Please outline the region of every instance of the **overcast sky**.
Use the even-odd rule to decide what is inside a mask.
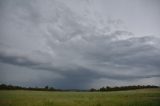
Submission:
[[[37,86],[42,87],[46,85],[53,86],[53,87],[66,89],[70,88],[87,89],[92,87],[97,88],[104,86],[111,86],[134,85],[140,84],[145,85],[160,85],[160,19],[160,0],[0,0],[0,83],[13,84],[23,86]]]

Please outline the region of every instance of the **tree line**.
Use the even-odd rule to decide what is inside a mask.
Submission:
[[[0,84],[0,90],[30,90],[43,91],[60,91],[60,89],[56,89],[53,87],[46,86],[44,87],[25,87],[12,85]]]
[[[98,89],[92,88],[88,90],[74,89],[66,89],[68,90],[60,89],[55,89],[57,88],[47,86],[43,87],[24,87],[12,85],[0,84],[0,90],[28,90],[43,91],[78,91],[76,92],[83,91],[98,92],[113,91],[129,90],[139,89],[150,88],[159,88],[159,86],[149,85],[139,85],[127,86],[113,87],[105,86],[107,87],[102,87]]]
[[[101,87],[100,89],[96,89],[92,88],[89,90],[93,92],[94,91],[103,91],[101,92],[106,91],[115,91],[128,90],[142,89],[147,88],[159,88],[159,86],[149,85],[134,85],[130,86],[126,86],[114,87],[105,86],[107,87]]]

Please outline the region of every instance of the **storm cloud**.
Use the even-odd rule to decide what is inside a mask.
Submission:
[[[40,84],[38,86],[44,85],[55,86],[59,88],[87,88],[108,85],[116,86],[116,85],[139,84],[151,84],[159,85],[160,70],[160,39],[159,35],[138,35],[126,28],[124,24],[125,20],[110,18],[100,18],[95,15],[99,14],[96,6],[92,4],[93,1],[81,0],[80,5],[85,7],[75,7],[75,2],[71,1],[45,0],[47,1],[39,0],[29,0],[25,1],[17,0],[12,1],[10,0],[1,0],[0,5],[0,63],[1,68],[0,75],[1,84],[5,82],[26,85],[21,82],[26,83],[31,86],[35,86],[34,84]],[[16,76],[22,76],[25,69],[27,72],[24,82],[22,77],[17,78]],[[27,75],[29,79],[31,76],[35,79],[27,81]],[[16,82],[12,82],[15,78]],[[98,3],[98,0],[93,0]],[[15,67],[12,69],[9,67]],[[10,76],[14,76],[16,77],[8,77]],[[50,74],[43,74],[48,73]]]

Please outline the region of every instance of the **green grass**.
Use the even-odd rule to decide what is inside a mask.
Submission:
[[[0,91],[0,106],[160,106],[160,89],[144,89],[142,90],[120,91],[112,92],[59,92],[39,91],[34,91],[12,90],[8,91],[6,90]]]

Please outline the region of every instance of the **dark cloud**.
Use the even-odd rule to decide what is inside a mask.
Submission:
[[[61,2],[48,0],[44,2],[40,0],[38,2],[37,0],[33,1],[32,0],[26,1],[17,0],[13,1],[8,1],[4,2],[1,11],[2,17],[0,20],[1,25],[0,26],[0,62],[6,64],[11,64],[17,67],[25,67],[29,70],[35,70],[36,73],[39,73],[39,69],[45,73],[53,73],[53,78],[50,76],[38,80],[46,84],[43,82],[47,82],[56,86],[60,88],[89,88],[91,84],[102,79],[105,79],[121,81],[131,81],[139,79],[140,80],[148,78],[160,78],[160,71],[159,73],[160,66],[160,56],[159,54],[160,50],[159,46],[160,42],[160,37],[151,35],[146,36],[142,36],[136,35],[131,32],[126,30],[125,28],[121,28],[122,20],[109,19],[102,24],[92,19],[92,14],[88,13],[87,17],[82,16],[71,9]],[[159,84],[158,80],[154,80],[153,83]],[[61,75],[61,78],[54,76],[55,75]],[[7,70],[6,66],[4,69]],[[34,83],[31,81],[32,85]]]

